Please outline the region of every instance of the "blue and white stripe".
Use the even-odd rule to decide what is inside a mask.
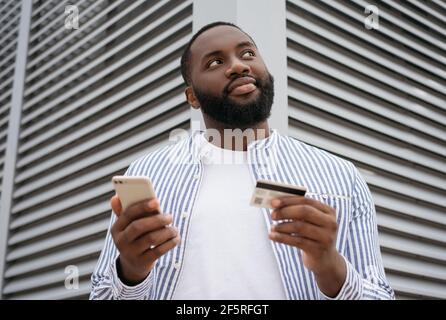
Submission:
[[[347,263],[347,278],[336,299],[394,299],[394,292],[386,280],[379,247],[375,208],[370,192],[365,182],[352,163],[290,137],[280,135],[275,129],[268,138],[251,143],[248,147],[248,159],[253,185],[257,179],[266,179],[286,183],[305,185],[310,192],[308,196],[326,203],[336,209],[338,225],[336,247]],[[171,299],[177,286],[194,211],[194,205],[199,194],[204,167],[202,161],[200,132],[196,132],[189,137],[171,145],[166,146],[133,162],[125,175],[147,175],[152,181],[163,212],[170,212],[174,218],[173,225],[179,229],[182,240],[179,245],[160,258],[146,280],[133,288],[124,285],[117,276],[115,263],[118,253],[109,231],[92,279],[91,299]],[[329,299],[318,288],[313,274],[304,267],[300,250],[287,245],[271,242],[286,293],[288,299]],[[269,229],[271,222],[270,209],[262,209],[265,219],[265,227]],[[113,213],[110,226],[114,223],[115,218]]]

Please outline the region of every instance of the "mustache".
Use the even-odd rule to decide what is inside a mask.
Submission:
[[[247,77],[251,78],[255,80],[258,86],[261,86],[262,82],[258,79],[252,76],[248,75],[241,75],[233,78],[233,80],[228,83],[223,90],[223,96],[226,97],[229,95],[229,88],[233,82],[240,78]]]

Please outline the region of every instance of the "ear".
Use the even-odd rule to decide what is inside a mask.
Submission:
[[[185,90],[185,92],[186,98],[188,102],[193,108],[198,109],[200,108],[200,105],[191,86],[188,86]]]

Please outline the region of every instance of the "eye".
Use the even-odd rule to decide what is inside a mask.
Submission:
[[[211,68],[216,66],[220,64],[222,64],[222,60],[218,59],[214,59],[210,61],[209,61],[207,65],[208,68]]]
[[[242,55],[243,58],[254,57],[255,55],[255,53],[253,51],[249,50],[247,51],[245,51]]]

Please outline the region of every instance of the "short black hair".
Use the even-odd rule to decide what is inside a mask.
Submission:
[[[229,26],[234,27],[238,29],[249,37],[253,43],[255,46],[255,44],[251,36],[250,36],[238,26],[234,24],[229,22],[217,21],[204,26],[198,31],[193,35],[191,39],[186,46],[181,58],[181,70],[182,76],[186,84],[186,85],[190,85],[190,62],[191,54],[190,49],[195,40],[203,33],[208,30],[215,27],[220,26]]]

